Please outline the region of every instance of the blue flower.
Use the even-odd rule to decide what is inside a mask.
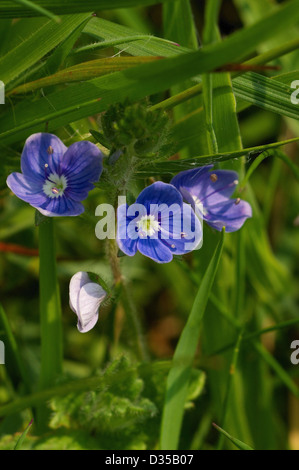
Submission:
[[[181,172],[172,179],[171,184],[175,186],[180,192],[185,200],[193,205],[194,208],[200,213],[202,217],[210,226],[219,231],[224,227],[227,232],[233,232],[239,230],[243,225],[247,218],[252,217],[252,210],[249,203],[238,198],[234,199],[230,199],[234,192],[239,182],[237,172],[226,170],[216,170],[212,171],[213,165],[202,167]]]
[[[7,185],[15,195],[37,209],[45,216],[76,216],[84,212],[84,207],[80,202],[87,198],[89,191],[94,188],[93,183],[98,181],[102,171],[102,153],[95,145],[87,141],[76,142],[68,148],[55,135],[43,133],[33,135],[27,139],[21,157],[21,167],[22,173],[12,173],[7,179]]]
[[[92,282],[86,272],[77,272],[71,279],[69,289],[69,299],[70,307],[77,316],[78,318],[77,328],[81,333],[85,333],[89,331],[94,327],[98,320],[100,306],[107,294],[103,288],[99,284]]]
[[[117,241],[120,249],[128,256],[134,256],[137,250],[144,255],[159,263],[166,263],[171,261],[174,255],[181,255],[189,252],[195,249],[199,244],[202,238],[202,227],[200,221],[195,215],[190,205],[183,203],[183,199],[181,195],[174,186],[160,182],[156,182],[142,191],[138,197],[135,204],[130,206],[123,204],[118,207],[118,220]]]

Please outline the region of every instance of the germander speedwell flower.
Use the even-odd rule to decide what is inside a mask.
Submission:
[[[184,203],[181,195],[174,186],[161,182],[156,182],[151,185],[142,191],[138,197],[135,204],[130,206],[123,204],[118,207],[118,223],[117,240],[119,248],[128,256],[134,256],[137,250],[144,255],[159,263],[167,263],[171,261],[174,255],[181,255],[189,252],[195,249],[201,241],[202,237],[202,227],[200,221],[195,215],[191,206]]]
[[[84,212],[84,207],[80,202],[87,198],[89,191],[95,187],[92,183],[97,182],[102,172],[102,159],[103,155],[97,146],[87,141],[76,142],[68,148],[54,135],[46,133],[37,133],[27,139],[21,157],[21,167],[22,173],[12,173],[7,179],[7,185],[16,196],[28,203],[46,216],[76,216]]]
[[[208,224],[216,230],[220,231],[225,227],[225,232],[233,232],[239,230],[243,225],[247,218],[252,217],[252,210],[249,203],[238,198],[232,200],[231,198],[239,182],[237,173],[229,170],[212,170],[213,165],[202,167],[181,172],[172,179],[171,184],[175,186],[180,192],[185,200],[193,205],[196,210]]]
[[[106,292],[99,284],[92,282],[86,272],[77,272],[71,279],[69,289],[69,299],[70,307],[77,316],[78,318],[77,328],[81,333],[85,333],[89,331],[94,327],[98,320],[99,314],[99,308],[107,294]]]

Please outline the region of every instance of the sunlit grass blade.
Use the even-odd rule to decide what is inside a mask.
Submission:
[[[2,130],[0,136],[2,145],[20,140],[35,131],[41,131],[41,124],[48,122],[48,130],[53,131],[59,127],[82,118],[105,110],[110,104],[127,99],[135,101],[151,94],[166,90],[172,86],[198,74],[208,72],[226,63],[241,60],[255,49],[255,47],[268,37],[275,25],[280,30],[292,22],[296,22],[299,17],[299,0],[294,0],[281,8],[279,12],[266,18],[249,28],[237,32],[227,38],[222,43],[209,45],[197,51],[158,61],[113,74],[76,85],[66,90],[53,93],[29,106],[27,102],[16,106],[10,114],[6,114],[4,121],[0,118],[0,126]],[[61,28],[62,24],[54,26]]]
[[[85,80],[89,80],[95,77],[99,77],[110,73],[139,65],[143,63],[151,62],[160,59],[155,57],[117,57],[113,58],[105,58],[82,63],[62,70],[52,75],[18,86],[6,95],[11,96],[32,92],[44,88],[60,84],[76,82]]]
[[[17,78],[20,74],[28,69],[35,64],[67,37],[68,37],[71,32],[88,17],[85,13],[80,15],[73,15],[65,16],[59,24],[57,24],[53,21],[49,21],[19,45],[0,58],[0,72],[1,80],[8,86],[11,81]]]
[[[235,78],[233,81],[234,92],[239,99],[250,103],[251,104],[278,114],[299,120],[299,107],[292,103],[291,96],[293,91],[290,86],[291,82],[287,85],[253,72],[250,72],[240,77]]]
[[[213,426],[222,434],[226,437],[240,450],[253,451],[254,449],[243,442],[233,437],[224,430],[214,423],[213,422]]]
[[[224,231],[223,231],[217,248],[211,261],[200,285],[192,308],[189,317],[181,335],[173,357],[173,364],[167,379],[167,386],[161,426],[160,448],[163,450],[174,450],[178,447],[180,432],[182,424],[184,409],[190,375],[198,341],[201,324],[205,311],[209,296],[217,271],[221,257],[224,240]]]
[[[72,53],[75,54],[94,51],[117,46],[121,44],[128,44],[132,42],[135,42],[143,40],[147,43],[151,43],[156,42],[163,45],[167,44],[170,45],[174,45],[174,43],[165,39],[150,35],[146,35],[138,34],[138,35],[108,40],[102,40],[104,41],[94,43],[74,49]]]
[[[62,67],[63,67],[66,60],[69,55],[72,51],[73,47],[80,37],[83,29],[90,20],[90,17],[86,17],[76,28],[74,28],[71,32],[54,50],[50,56],[46,58],[44,65],[43,70],[45,74],[53,74],[58,71]]]
[[[170,41],[150,35],[145,35],[125,26],[117,24],[102,18],[92,18],[88,25],[84,28],[84,32],[98,41],[102,41],[103,47],[105,43],[113,45],[114,46],[121,51],[125,50],[126,53],[137,56],[142,55],[150,55],[168,57],[189,52],[190,52],[190,49],[175,44]]]

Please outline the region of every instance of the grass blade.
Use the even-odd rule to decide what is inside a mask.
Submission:
[[[250,451],[255,450],[243,442],[233,437],[217,425],[214,422],[213,425],[220,433],[228,438],[239,450],[243,450]]]
[[[96,0],[35,0],[36,7],[42,8],[44,10],[50,10],[54,13],[60,15],[67,14],[71,11],[74,13],[88,12],[120,8],[148,6],[160,3],[175,1],[173,0]],[[35,16],[39,16],[43,13],[34,9],[29,5],[26,6],[23,1],[23,5],[19,5],[13,0],[1,0],[0,7],[0,14],[1,18],[31,17]],[[33,2],[25,2],[29,4]]]
[[[10,82],[18,77],[22,73],[35,64],[67,37],[78,26],[88,17],[86,14],[82,15],[72,15],[66,16],[62,19],[61,23],[57,24],[53,21],[48,21],[38,30],[19,45],[8,52],[7,54],[0,58],[0,73],[1,79],[7,87]]]
[[[213,163],[218,163],[227,161],[233,159],[240,158],[244,156],[251,157],[257,156],[263,152],[278,148],[299,141],[299,137],[292,139],[273,143],[255,147],[246,148],[239,150],[210,155],[199,156],[182,160],[158,162],[149,167],[148,165],[144,168],[141,167],[137,173],[142,177],[151,174],[151,176],[162,175],[167,175],[171,176],[179,172],[196,167],[207,165]]]
[[[32,419],[20,437],[17,442],[14,448],[14,450],[21,450],[22,445],[33,423],[33,419]]]
[[[61,23],[61,19],[54,14],[50,11],[37,4],[32,2],[28,0],[13,0],[15,3],[19,4],[27,9],[27,8],[33,10],[38,15],[45,16],[53,20],[57,23]]]
[[[218,245],[199,288],[187,322],[180,337],[173,359],[173,364],[167,379],[167,387],[162,419],[160,448],[163,450],[177,450],[183,417],[184,407],[187,394],[189,380],[198,341],[201,324],[210,293],[219,264],[222,252],[224,240],[224,230]]]

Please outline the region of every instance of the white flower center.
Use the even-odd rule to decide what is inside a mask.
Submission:
[[[154,215],[150,215],[146,216],[142,216],[140,220],[138,221],[137,222],[137,226],[138,232],[140,237],[144,238],[148,236],[153,236],[156,231],[157,233],[160,229],[160,226],[158,220],[156,220]]]
[[[65,190],[67,187],[67,180],[65,176],[63,175],[59,176],[57,173],[51,173],[47,178],[43,187],[43,190],[46,195],[51,198],[57,198],[63,195]]]

